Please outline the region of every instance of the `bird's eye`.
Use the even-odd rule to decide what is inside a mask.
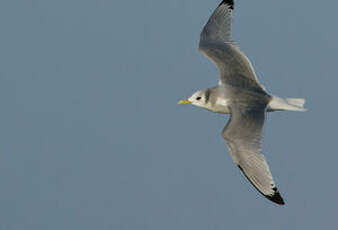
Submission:
[[[201,98],[202,97],[197,97],[196,100],[200,100]]]

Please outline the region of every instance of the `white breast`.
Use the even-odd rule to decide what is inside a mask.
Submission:
[[[220,97],[218,97],[214,105],[210,106],[210,108],[207,108],[210,110],[214,112],[227,114],[229,113],[228,104],[229,104],[227,99]]]

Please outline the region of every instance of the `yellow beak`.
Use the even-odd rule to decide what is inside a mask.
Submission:
[[[187,100],[181,100],[177,103],[180,105],[185,104],[191,104],[191,102]]]

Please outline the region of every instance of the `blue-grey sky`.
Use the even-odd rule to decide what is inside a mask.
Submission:
[[[197,51],[200,30],[220,0],[173,0],[167,1],[149,0],[129,1],[113,0],[1,0],[0,5],[0,103],[1,107],[0,132],[0,229],[7,230],[33,229],[37,230],[56,229],[176,230],[233,229],[328,229],[337,226],[338,200],[337,110],[338,84],[337,62],[338,58],[337,1],[293,0],[275,1],[266,0],[252,1],[236,1],[236,11],[234,16],[233,37],[251,60],[261,81],[269,91],[276,95],[292,97],[306,97],[309,111],[305,113],[286,112],[269,114],[265,132],[263,148],[278,187],[286,202],[286,206],[280,207],[263,198],[247,181],[232,161],[220,133],[229,117],[188,106],[177,106],[177,101],[191,95],[196,90],[216,85],[219,77],[216,67]]]

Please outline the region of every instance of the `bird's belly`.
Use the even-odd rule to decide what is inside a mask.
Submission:
[[[230,113],[228,105],[229,105],[228,100],[224,98],[217,98],[217,101],[216,99],[214,106],[213,104],[209,110],[210,110],[217,113],[228,114]]]
[[[230,112],[228,108],[228,106],[217,106],[215,107],[214,107],[212,111],[218,113],[227,114],[231,113]]]

